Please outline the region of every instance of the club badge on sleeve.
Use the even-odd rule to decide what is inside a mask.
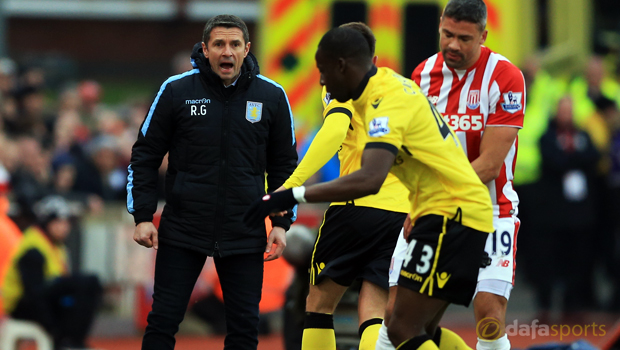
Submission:
[[[246,119],[252,123],[260,122],[262,115],[263,103],[259,102],[247,101],[246,106]]]
[[[500,104],[503,110],[509,113],[514,113],[522,109],[522,105],[521,101],[522,97],[522,92],[514,92],[510,91],[503,94],[504,103]]]
[[[368,134],[371,137],[379,137],[387,134],[391,131],[390,130],[388,126],[388,121],[389,117],[385,116],[387,117],[380,117],[374,118],[371,122],[370,120]]]
[[[332,100],[331,95],[330,93],[326,93],[325,97],[324,97],[323,101],[326,106],[329,105]]]

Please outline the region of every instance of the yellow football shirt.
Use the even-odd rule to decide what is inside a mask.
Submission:
[[[493,232],[491,199],[488,190],[476,174],[462,149],[457,137],[414,82],[396,73],[390,68],[373,68],[366,77],[366,85],[360,97],[352,102],[355,111],[363,117],[368,138],[367,148],[385,148],[397,155],[390,172],[397,176],[409,190],[412,222],[424,215],[432,214],[454,217],[459,207],[462,211],[462,225],[484,232]]]
[[[340,177],[361,169],[361,157],[365,146],[368,140],[364,127],[364,122],[360,116],[355,114],[351,101],[341,103],[330,98],[323,87],[322,95],[324,124],[304,157],[297,168],[285,183],[284,187],[289,188],[301,185],[328,161],[337,149],[333,144],[333,140],[342,139],[339,147],[338,156],[340,163]],[[354,200],[355,205],[405,213],[409,211],[410,206],[406,187],[400,182],[396,176],[389,174],[378,193]],[[329,119],[340,120],[329,125],[334,129],[325,130]],[[345,124],[338,122],[346,117],[351,122]],[[345,205],[345,202],[335,202],[330,205]],[[344,138],[336,136],[346,133]]]

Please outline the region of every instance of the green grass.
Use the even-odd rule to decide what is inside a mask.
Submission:
[[[133,80],[121,81],[116,80],[112,81],[101,81],[103,93],[102,100],[103,103],[111,105],[116,105],[124,103],[128,101],[139,99],[145,99],[151,102],[162,82],[139,80],[131,79]]]

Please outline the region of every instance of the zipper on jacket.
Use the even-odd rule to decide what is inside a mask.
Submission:
[[[219,249],[218,242],[216,241],[215,243],[213,256],[216,256],[221,257],[221,255]]]
[[[220,234],[222,227],[223,218],[226,213],[222,212],[226,206],[226,186],[224,185],[226,182],[228,150],[229,117],[229,100],[225,100],[222,124],[222,136],[220,146],[220,152],[221,160],[220,164],[219,185],[217,198],[216,217],[217,223],[215,229],[215,240],[214,255],[222,253],[219,251],[218,242],[221,238]]]

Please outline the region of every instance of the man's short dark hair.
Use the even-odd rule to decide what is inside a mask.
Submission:
[[[481,31],[485,29],[487,20],[487,11],[486,6],[483,0],[450,0],[446,6],[441,18],[446,17],[451,18],[457,21],[467,21],[478,25]]]
[[[359,31],[349,27],[338,27],[330,30],[323,36],[318,46],[327,56],[335,59],[338,58],[352,59],[359,62],[373,58],[366,37]]]
[[[360,32],[366,39],[368,43],[372,57],[375,53],[376,38],[373,33],[369,26],[362,22],[350,22],[340,25],[340,27],[345,27],[354,29]]]
[[[234,15],[229,15],[226,14],[213,17],[206,22],[203,32],[202,41],[206,44],[208,44],[210,37],[211,31],[216,27],[234,28],[238,28],[242,31],[245,44],[249,43],[249,32],[247,27],[244,21],[240,18]]]

